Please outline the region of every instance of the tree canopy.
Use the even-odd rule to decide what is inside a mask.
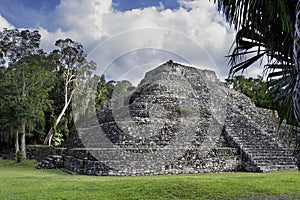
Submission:
[[[69,106],[73,98],[76,88],[75,81],[79,76],[79,74],[85,74],[87,76],[91,74],[90,70],[95,69],[96,65],[94,62],[88,62],[84,53],[82,45],[68,38],[59,40],[54,44],[59,48],[52,51],[49,56],[54,64],[53,74],[56,79],[56,87],[51,93],[54,102],[53,106],[52,116],[53,124],[50,129],[43,143],[51,145],[52,139],[54,135],[54,140],[57,145],[62,143],[64,135],[68,135],[70,127],[72,124],[72,112]],[[63,123],[64,129],[57,128],[62,121]]]
[[[34,132],[39,135],[44,124],[44,111],[46,108],[49,88],[46,84],[49,78],[48,73],[44,68],[45,55],[39,48],[40,36],[38,32],[25,30],[21,31],[14,29],[11,30],[5,29],[0,35],[0,46],[2,70],[0,84],[1,95],[0,93],[1,103],[0,108],[1,116],[0,114],[1,131],[15,135],[15,140],[16,154],[19,150],[19,133],[21,136],[21,149],[23,158],[26,159],[26,155],[25,138],[27,134]]]
[[[81,109],[81,114],[88,113],[91,107],[99,106],[103,102],[112,98],[114,90],[117,95],[125,95],[132,86],[129,81],[106,81],[104,75],[98,76],[91,72],[96,69],[96,63],[92,61],[88,61],[81,44],[68,38],[58,40],[55,44],[57,48],[49,53],[45,53],[39,46],[41,37],[38,31],[34,31],[13,29],[4,29],[0,34],[0,135],[1,133],[0,142],[14,143],[16,151],[16,155],[22,155],[26,160],[26,143],[40,143],[60,145],[67,136],[74,125],[76,118],[70,105],[73,100],[74,94],[81,100],[73,102],[76,108]],[[92,91],[96,97],[95,102],[85,97],[90,96]],[[91,85],[96,85],[98,90],[89,88]]]

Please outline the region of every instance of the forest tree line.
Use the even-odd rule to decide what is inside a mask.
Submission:
[[[75,80],[80,74],[84,74],[85,78],[93,75],[93,80],[98,82],[96,94],[95,105],[99,106],[101,102],[111,98],[113,91],[117,88],[124,91],[124,86],[131,86],[130,81],[125,81],[117,82],[112,80],[107,81],[103,75],[99,76],[95,75],[90,71],[96,69],[97,64],[92,61],[88,61],[81,44],[70,39],[61,39],[55,42],[56,49],[47,54],[40,46],[41,36],[38,31],[11,29],[4,29],[0,34],[0,140],[1,145],[7,144],[14,145],[17,154],[26,160],[26,144],[35,144],[60,145],[69,135],[74,123],[71,102],[78,86]]]

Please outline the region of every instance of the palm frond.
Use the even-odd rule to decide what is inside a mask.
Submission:
[[[283,118],[287,118],[292,124],[296,115],[292,115],[293,106],[293,93],[295,94],[299,88],[296,88],[296,78],[298,73],[295,69],[294,62],[294,55],[293,50],[296,15],[296,7],[298,0],[216,0],[213,2],[217,3],[218,10],[224,14],[226,19],[234,28],[237,31],[235,40],[228,56],[229,60],[230,68],[229,76],[233,76],[238,72],[242,72],[259,60],[265,60],[266,65],[264,67],[265,74],[268,78],[269,84],[269,90],[276,95],[275,101],[280,105],[281,109],[278,114]],[[294,102],[297,104],[299,109],[300,102]]]

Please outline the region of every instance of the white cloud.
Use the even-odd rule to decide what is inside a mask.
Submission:
[[[4,28],[10,28],[10,29],[15,27],[9,23],[6,19],[1,16],[1,13],[0,15],[0,29],[2,30]]]
[[[223,17],[217,12],[214,3],[206,0],[199,0],[195,1],[181,0],[179,2],[182,7],[176,10],[164,9],[163,3],[158,7],[151,7],[140,9],[135,9],[124,12],[114,11],[112,8],[112,0],[88,0],[88,4],[86,0],[61,0],[54,13],[52,21],[60,28],[50,33],[45,26],[39,29],[42,36],[42,48],[48,51],[54,48],[55,41],[59,39],[68,37],[83,44],[88,54],[93,49],[91,58],[97,61],[100,67],[106,66],[111,62],[116,62],[111,65],[110,76],[121,72],[131,76],[135,81],[137,75],[131,70],[138,66],[152,66],[156,63],[161,63],[166,61],[170,58],[181,61],[185,60],[197,66],[210,68],[216,70],[219,76],[226,77],[228,70],[224,57],[227,53],[232,43],[234,36],[233,32],[224,21]],[[148,49],[150,48],[159,50],[154,54]],[[161,51],[164,51],[163,57]]]
[[[140,47],[149,46],[149,43],[152,43],[154,47],[181,53],[187,54],[192,63],[200,67],[205,67],[213,69],[223,78],[227,76],[228,70],[225,56],[232,43],[234,37],[234,33],[224,21],[223,17],[217,12],[214,3],[202,0],[197,1],[181,1],[181,5],[190,8],[190,11],[183,8],[176,10],[165,9],[161,11],[155,7],[151,7],[142,9],[136,9],[124,12],[110,13],[103,17],[103,27],[105,35],[114,35],[122,33],[124,31],[147,28],[160,28],[174,30],[163,33],[156,33],[152,30],[150,34],[151,39],[148,38],[149,36],[146,31],[140,35],[124,36],[124,39],[110,45],[110,49],[116,49],[115,54],[119,51],[121,47],[129,49],[136,45]],[[143,64],[137,62],[135,66],[139,66]],[[147,40],[147,44],[139,44],[142,42],[146,43]],[[141,52],[139,55],[145,57]],[[142,31],[136,31],[137,34]],[[144,61],[143,59],[138,59]]]
[[[42,35],[43,40],[42,47],[49,51],[54,48],[54,44],[56,40],[64,38],[70,38],[76,41],[81,43],[88,49],[92,48],[97,41],[104,35],[103,22],[103,15],[107,14],[113,11],[111,9],[112,0],[91,0],[87,2],[86,0],[61,0],[60,4],[57,6],[55,11],[52,16],[54,21],[53,23],[61,27],[53,32],[48,32],[47,27],[42,27],[39,29]]]
[[[72,31],[78,29],[78,32],[87,33],[91,33],[87,35],[93,36],[96,33],[101,32],[102,26],[102,15],[112,12],[111,11],[112,0],[93,0],[89,1],[81,0],[62,0],[60,4],[57,6],[56,11],[57,20],[59,19],[62,27],[67,30]]]

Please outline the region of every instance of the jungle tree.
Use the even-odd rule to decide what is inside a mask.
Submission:
[[[13,29],[4,29],[0,34],[0,54],[1,80],[0,84],[1,90],[1,119],[0,119],[2,131],[10,132],[10,133],[14,132],[15,138],[15,144],[16,152],[19,152],[19,142],[18,137],[20,132],[21,136],[21,149],[23,158],[26,158],[25,147],[25,140],[26,128],[34,121],[30,116],[40,108],[34,106],[34,99],[31,98],[31,95],[35,96],[36,89],[35,86],[40,80],[33,79],[39,77],[31,77],[36,73],[44,74],[44,71],[40,70],[38,64],[33,62],[39,62],[39,59],[32,59],[32,56],[42,56],[43,54],[39,47],[41,37],[38,31],[34,31]]]
[[[68,124],[72,124],[72,117],[70,105],[77,88],[76,87],[75,80],[79,78],[84,79],[83,77],[91,76],[90,70],[95,69],[96,65],[94,62],[88,62],[84,53],[82,45],[68,38],[58,40],[55,44],[58,48],[50,53],[50,57],[54,60],[51,62],[55,63],[54,73],[57,80],[55,81],[56,83],[55,89],[51,92],[55,107],[54,112],[54,120],[53,124],[48,133],[44,141],[44,145],[45,144],[51,145],[52,137],[56,135],[57,145],[61,142],[63,135],[61,132],[64,131],[66,135],[69,129]],[[58,130],[57,127],[64,120],[64,126]]]

